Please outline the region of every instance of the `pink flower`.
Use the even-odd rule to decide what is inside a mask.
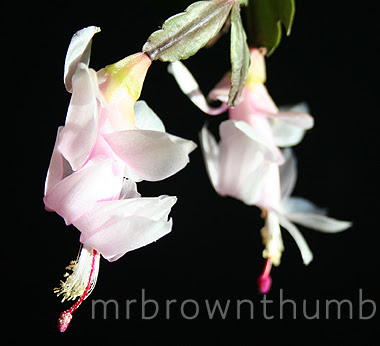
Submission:
[[[156,181],[164,179],[184,168],[189,161],[189,153],[197,147],[193,142],[166,133],[163,123],[144,101],[138,101],[146,73],[151,63],[150,57],[143,53],[137,53],[126,58],[97,72],[88,67],[92,38],[100,29],[92,26],[81,30],[72,37],[66,58],[64,79],[67,90],[72,93],[65,124],[59,128],[46,180],[44,202],[47,210],[56,212],[63,217],[67,225],[72,224],[81,232],[80,240],[83,245],[77,260],[69,268],[73,272],[55,291],[58,295],[63,294],[63,300],[80,297],[74,306],[60,315],[59,327],[62,332],[66,329],[71,320],[72,313],[90,293],[95,284],[98,272],[100,254],[110,261],[115,261],[127,252],[154,242],[171,231],[172,221],[168,219],[170,211],[176,201],[176,197],[164,196],[153,198],[143,198],[137,191],[136,182],[143,180]]]
[[[251,63],[240,103],[235,108],[229,108],[229,120],[223,121],[219,127],[220,139],[219,144],[205,126],[200,133],[201,144],[209,177],[216,191],[222,196],[230,196],[238,199],[248,205],[254,205],[261,208],[265,224],[261,231],[265,248],[262,256],[267,259],[264,270],[258,281],[259,289],[265,294],[270,288],[271,282],[270,273],[272,264],[279,265],[284,247],[281,234],[281,226],[288,230],[296,242],[306,265],[310,263],[313,256],[303,236],[294,223],[327,233],[333,233],[345,230],[351,226],[350,222],[337,220],[326,216],[324,211],[305,199],[290,196],[296,181],[295,159],[290,149],[281,152],[278,147],[288,147],[298,144],[302,139],[306,130],[313,127],[314,120],[308,113],[307,107],[304,103],[288,108],[278,109],[269,94],[264,84],[266,77],[264,56],[260,50],[251,48]],[[173,74],[183,92],[202,110],[212,116],[225,111],[231,82],[228,73],[209,94],[209,99],[221,101],[222,105],[216,108],[209,106],[198,85],[188,70],[179,61],[170,65],[169,72]]]

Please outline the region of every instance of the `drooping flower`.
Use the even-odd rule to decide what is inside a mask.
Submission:
[[[296,180],[295,159],[290,149],[286,149],[283,156],[278,147],[289,147],[298,144],[304,136],[306,130],[313,127],[314,119],[309,115],[305,102],[291,107],[278,109],[265,87],[266,74],[264,54],[260,49],[251,49],[251,63],[240,103],[235,107],[228,110],[229,120],[222,122],[219,129],[220,135],[219,144],[205,126],[200,133],[201,144],[209,177],[215,189],[220,195],[234,197],[249,205],[254,205],[261,208],[265,224],[261,231],[265,248],[262,256],[267,259],[263,272],[258,281],[260,292],[265,293],[270,289],[271,283],[270,273],[272,264],[279,265],[284,248],[280,226],[286,228],[295,240],[300,250],[304,263],[309,264],[312,259],[312,254],[304,238],[293,222],[318,230],[331,233],[342,231],[351,226],[350,222],[328,218],[323,211],[304,199],[290,196]],[[174,62],[169,68],[183,92],[202,110],[212,116],[224,112],[230,88],[230,75],[226,75],[209,94],[209,99],[222,102],[221,106],[214,108],[210,106],[200,90],[198,84],[182,63]]]
[[[260,208],[265,219],[265,225],[261,230],[264,246],[263,257],[268,259],[263,274],[259,279],[260,290],[265,293],[269,290],[271,280],[269,275],[272,264],[278,267],[284,248],[280,226],[284,227],[292,236],[300,249],[303,261],[306,265],[310,263],[313,257],[310,249],[301,233],[294,223],[327,233],[334,233],[345,230],[351,226],[351,222],[338,220],[325,216],[326,212],[305,199],[297,197],[290,197],[295,184],[296,174],[295,159],[290,149],[283,151],[286,161],[280,166],[282,157],[262,140],[249,125],[244,122],[226,120],[220,126],[220,142],[218,143],[209,131],[204,127],[201,133],[201,144],[209,177],[216,191],[223,196],[230,196],[238,199],[248,205],[254,205]]]
[[[182,169],[189,161],[188,155],[197,146],[192,142],[166,133],[163,123],[144,101],[138,101],[147,70],[152,62],[145,53],[138,53],[124,59],[97,72],[88,67],[92,37],[101,29],[94,27],[89,27],[79,31],[74,35],[69,47],[65,63],[65,86],[72,95],[66,119],[65,126],[59,128],[46,180],[44,202],[47,210],[56,212],[63,217],[67,225],[72,224],[80,230],[82,247],[78,259],[67,268],[73,271],[55,292],[63,295],[63,300],[80,297],[75,305],[61,314],[59,322],[60,331],[64,331],[70,322],[72,313],[90,293],[95,283],[99,266],[100,254],[110,261],[115,261],[126,253],[155,241],[171,231],[172,221],[168,219],[169,212],[176,201],[176,197],[164,196],[153,198],[144,198],[137,192],[136,182],[143,180],[155,181],[165,179]]]

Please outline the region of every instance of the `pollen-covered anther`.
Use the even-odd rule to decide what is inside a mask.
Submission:
[[[61,332],[65,331],[70,323],[72,318],[72,314],[91,293],[95,285],[99,269],[100,254],[95,249],[83,247],[80,252],[77,262],[72,268],[73,272],[63,283],[61,280],[61,287],[54,290],[57,296],[63,294],[64,296],[62,301],[74,299],[79,296],[80,297],[74,305],[69,309],[61,313],[58,320],[58,327]]]
[[[60,287],[55,288],[53,292],[59,296],[63,295],[62,302],[66,300],[74,300],[79,297],[82,296],[87,287],[90,276],[90,274],[93,270],[92,266],[93,258],[93,249],[88,249],[84,246],[79,252],[77,260],[71,261],[69,266],[66,267],[67,270],[71,270],[73,272],[70,274],[66,272],[63,276],[67,279],[64,281],[60,281]],[[99,255],[97,255],[95,259],[95,264],[94,273],[90,290],[91,291],[87,294],[91,293],[92,289],[96,282],[99,266]]]

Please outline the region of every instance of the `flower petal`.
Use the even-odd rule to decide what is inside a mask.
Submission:
[[[275,115],[275,119],[282,120],[289,122],[289,123],[307,130],[312,128],[314,125],[314,119],[309,113],[309,108],[306,102],[302,102],[295,105],[289,106],[283,106],[279,108],[280,112]]]
[[[285,217],[280,214],[278,214],[280,219],[280,225],[287,229],[288,231],[295,241],[301,253],[301,255],[303,259],[304,264],[307,265],[312,261],[313,257],[313,255],[306,241],[303,236],[299,230],[292,222],[288,221]]]
[[[202,128],[200,135],[200,142],[206,166],[206,169],[208,173],[209,178],[212,184],[215,189],[218,183],[219,168],[220,152],[219,147],[215,139],[208,129],[205,124]]]
[[[88,65],[90,58],[91,46],[92,38],[96,33],[100,32],[100,28],[95,26],[90,26],[80,30],[74,34],[69,45],[65,61],[64,72],[64,81],[67,91],[72,92],[72,78],[76,70],[79,63],[82,62],[87,65]]]
[[[185,95],[200,109],[204,112],[210,115],[217,115],[225,112],[228,108],[227,104],[224,103],[220,106],[215,108],[210,106],[207,102],[205,97],[200,89],[198,84],[195,79],[190,72],[183,63],[179,61],[174,62],[169,64],[168,68],[168,72],[172,74],[176,80],[180,88]]]
[[[146,102],[141,100],[136,102],[134,106],[135,118],[135,128],[142,130],[151,130],[156,131],[165,132],[165,127],[163,123],[159,117],[155,113],[146,103]]]
[[[176,197],[166,196],[159,196],[161,197],[149,198],[143,198],[141,197],[107,201],[101,201],[95,204],[89,211],[74,222],[74,226],[78,228],[82,232],[81,241],[85,241],[101,230],[107,227],[121,219],[137,216],[151,219],[154,221],[166,221],[169,213],[172,207],[176,202]]]
[[[208,96],[209,100],[219,100],[220,102],[227,103],[228,99],[228,97],[231,87],[231,74],[227,73],[217,84],[210,92]]]
[[[93,248],[100,252],[104,258],[112,262],[117,260],[127,252],[134,250],[147,245],[155,241],[169,233],[172,227],[172,221],[153,221],[147,218],[136,216],[132,216],[126,219],[122,219],[106,227],[87,240],[82,243]]]
[[[92,247],[101,252],[104,257],[110,261],[114,261],[121,257],[125,252],[133,250],[146,245],[156,240],[170,232],[172,225],[171,220],[167,221],[169,212],[176,201],[176,197],[165,196],[161,196],[157,198],[134,198],[122,200],[99,202],[87,213],[86,213],[73,224],[82,232],[80,241],[85,244]]]
[[[69,175],[73,172],[71,167],[69,163],[65,159],[60,151],[59,151],[57,143],[59,143],[60,135],[64,127],[62,126],[58,128],[56,140],[51,159],[45,183],[44,195],[46,195],[51,189],[54,186],[63,179]]]
[[[220,148],[221,156],[220,161],[218,182],[216,188],[217,192],[223,196],[227,195],[238,199],[249,205],[256,203],[261,191],[261,184],[271,163],[276,162],[281,160],[282,156],[279,151],[272,151],[272,147],[268,147],[250,126],[244,122],[240,122],[228,120],[220,124]]]
[[[294,222],[303,226],[311,229],[328,233],[335,233],[343,231],[352,226],[352,222],[339,220],[319,214],[307,213],[292,213],[286,215],[288,219]]]
[[[67,114],[65,126],[60,137],[59,149],[75,171],[81,168],[88,158],[94,146],[98,130],[98,105],[96,95],[96,74],[94,70],[90,69],[84,64],[80,63],[72,79],[73,91]]]
[[[46,207],[55,211],[64,218],[67,225],[70,224],[86,212],[98,201],[110,199],[118,198],[120,193],[122,181],[122,174],[115,174],[113,170],[113,163],[111,159],[102,160],[99,158],[95,158],[87,163],[81,170],[73,173],[50,189],[49,193],[45,196],[44,200]]]
[[[283,208],[286,214],[301,213],[311,213],[315,214],[326,215],[328,211],[324,208],[320,208],[310,201],[304,198],[300,197],[290,197],[290,198],[283,202]]]
[[[292,149],[288,148],[282,150],[283,155],[286,161],[279,167],[280,171],[281,198],[283,202],[289,198],[294,189],[296,183],[297,177],[297,161]]]
[[[196,143],[163,132],[146,130],[125,130],[104,135],[104,137],[113,150],[131,169],[136,175],[145,180],[150,181],[157,181],[162,180],[174,174],[185,167],[189,161],[188,154],[196,148]]]
[[[273,134],[274,140],[277,146],[282,147],[287,147],[296,145],[301,142],[305,134],[305,130],[310,129],[314,126],[314,120],[312,116],[308,114],[308,108],[306,103],[301,103],[294,106],[286,108],[281,108],[280,112],[272,116],[271,122],[270,122]]]

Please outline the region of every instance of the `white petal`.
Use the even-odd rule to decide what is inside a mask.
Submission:
[[[302,128],[289,123],[289,122],[283,120],[277,119],[273,122],[270,118],[270,123],[272,131],[273,139],[276,146],[281,147],[288,147],[297,145],[301,142],[305,134],[305,130]]]
[[[172,220],[156,222],[143,217],[133,216],[132,217],[120,220],[103,229],[84,242],[85,245],[90,246],[100,252],[104,258],[112,262],[117,260],[127,252],[140,248],[156,241],[170,232],[172,227]]]
[[[257,132],[249,125],[243,121],[234,121],[228,120],[223,122],[220,126],[220,135],[225,138],[238,135],[239,137],[243,134],[248,138],[256,142],[256,145],[259,145],[264,155],[265,159],[273,163],[283,164],[284,160],[283,156],[280,150],[267,141]]]
[[[249,205],[256,203],[261,189],[261,185],[270,164],[279,160],[283,157],[279,151],[272,151],[272,148],[267,146],[249,125],[243,122],[239,122],[228,120],[220,124],[220,134],[221,140],[219,145],[221,154],[218,183],[216,189],[219,194],[231,196],[241,200],[245,203]]]
[[[74,226],[78,228],[82,232],[81,241],[85,241],[90,237],[119,220],[135,216],[147,218],[156,221],[166,221],[169,213],[172,207],[177,201],[177,197],[165,196],[159,196],[161,197],[149,198],[132,198],[120,200],[104,201],[96,203],[89,211],[74,222]]]
[[[163,132],[146,130],[125,130],[104,135],[104,137],[113,150],[130,168],[138,177],[148,181],[155,181],[162,180],[174,174],[185,167],[189,161],[188,154],[196,148],[196,143]]]
[[[88,65],[90,57],[91,46],[92,38],[96,33],[100,32],[100,28],[94,26],[90,26],[81,30],[74,34],[69,45],[65,61],[64,74],[64,80],[67,91],[72,92],[72,77],[76,71],[78,64],[82,62]]]
[[[211,133],[207,129],[206,125],[202,127],[200,135],[200,142],[205,162],[207,171],[212,184],[213,184],[214,188],[217,186],[218,182],[219,167],[220,153],[219,147],[215,139]]]
[[[224,103],[219,107],[216,108],[209,106],[206,99],[200,89],[198,84],[190,72],[182,62],[176,61],[177,62],[170,63],[168,67],[168,71],[173,75],[183,93],[199,108],[204,112],[211,115],[216,115],[225,112],[229,107]]]
[[[60,151],[57,144],[60,139],[60,134],[64,127],[62,126],[58,128],[56,140],[49,166],[45,183],[44,195],[46,195],[50,190],[53,187],[63,179],[69,175],[73,172],[71,167]]]
[[[324,208],[320,208],[310,201],[304,198],[300,197],[291,197],[285,201],[284,202],[282,206],[284,210],[287,214],[300,213],[311,213],[315,214],[326,215],[328,211]]]
[[[313,255],[306,241],[301,233],[295,225],[289,221],[284,217],[282,215],[278,214],[280,219],[280,224],[285,228],[286,228],[291,235],[295,241],[301,253],[301,255],[303,259],[304,264],[307,265],[312,261],[313,257]]]
[[[125,178],[121,190],[119,199],[125,199],[136,198],[141,197],[141,195],[137,190],[137,186],[136,182],[130,179]]]
[[[96,96],[97,92],[97,83],[94,83],[94,76],[96,82],[96,74],[94,70],[90,69],[84,64],[80,63],[72,79],[73,92],[67,114],[65,126],[60,137],[59,149],[75,171],[81,168],[88,158],[95,144],[98,128],[98,105]]]
[[[292,213],[286,215],[288,219],[303,226],[311,229],[328,233],[335,233],[343,231],[352,226],[352,223],[348,221],[343,221],[328,217],[324,215],[309,213]]]
[[[163,123],[159,117],[155,113],[146,103],[146,102],[141,100],[136,102],[134,107],[135,117],[135,128],[142,130],[151,130],[156,131],[165,132],[165,128]]]
[[[279,168],[280,170],[281,199],[284,201],[288,199],[293,191],[296,183],[297,177],[297,161],[292,149],[287,148],[282,151],[285,161]]]
[[[123,200],[99,202],[87,213],[73,223],[82,232],[80,241],[85,244],[94,248],[102,253],[103,257],[111,261],[115,261],[127,252],[144,246],[160,238],[170,232],[172,225],[171,220],[167,221],[168,215],[172,207],[176,201],[176,197],[163,196],[156,198],[134,198]]]
[[[306,103],[301,103],[294,106],[280,109],[282,110],[278,113],[273,115],[271,121],[271,125],[275,142],[277,146],[281,147],[285,147],[297,145],[304,138],[305,130],[310,129],[314,126],[314,120],[312,116],[307,113],[308,109]]]
[[[114,173],[114,167],[112,159],[103,160],[99,158],[94,158],[87,163],[82,169],[73,173],[52,187],[43,199],[46,207],[55,211],[64,218],[67,225],[70,224],[89,210],[99,201],[103,200],[107,200],[119,197],[122,183],[122,175]]]

